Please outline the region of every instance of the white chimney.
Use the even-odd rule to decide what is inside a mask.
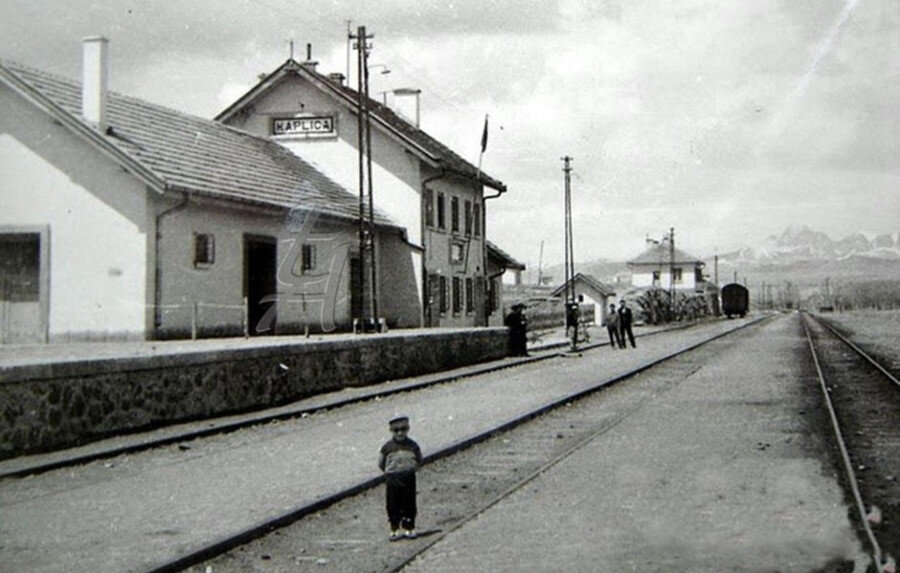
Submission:
[[[82,114],[84,119],[94,124],[101,133],[105,133],[107,126],[106,109],[107,103],[108,69],[108,38],[97,36],[83,39],[83,53]]]

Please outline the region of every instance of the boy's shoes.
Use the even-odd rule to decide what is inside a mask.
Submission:
[[[403,538],[404,536],[403,532],[400,530],[393,530],[390,534],[390,538],[389,536],[390,541],[397,541]]]
[[[415,529],[408,529],[403,531],[403,537],[408,538],[406,539],[411,539],[416,537],[416,533]]]

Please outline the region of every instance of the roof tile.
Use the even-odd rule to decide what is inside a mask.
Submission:
[[[277,143],[228,126],[109,91],[107,140],[159,176],[169,187],[227,199],[285,208],[310,208],[335,217],[358,220],[359,200],[357,196],[330,179],[304,160]],[[81,86],[79,82],[3,60],[0,64],[74,117],[81,118]],[[388,216],[376,208],[376,224],[398,227]]]

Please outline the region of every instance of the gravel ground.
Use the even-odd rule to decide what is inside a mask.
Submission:
[[[721,341],[494,438],[457,455],[425,466],[419,476],[420,528],[440,528],[444,531],[422,539],[389,544],[386,538],[382,488],[364,493],[191,570],[205,573],[240,571],[379,571],[397,565],[428,544],[437,542],[408,568],[413,571],[719,571],[850,572],[865,560],[847,515],[824,433],[827,423],[810,382],[808,356],[795,318],[785,318],[757,333]],[[493,506],[502,492],[594,431],[602,435]],[[605,349],[582,358],[583,369],[614,356],[615,350]]]
[[[866,310],[862,311],[821,314],[817,316],[829,323],[855,343],[874,356],[878,357],[883,365],[889,368],[895,377],[900,378],[900,310]]]
[[[741,336],[741,344],[717,344],[721,353],[704,361],[699,371],[683,380],[668,382],[665,392],[603,436],[435,546],[412,565],[411,571],[712,571],[849,571],[865,560],[850,524],[840,488],[829,467],[827,449],[820,438],[823,429],[810,383],[808,355],[795,316],[766,325],[754,336]]]

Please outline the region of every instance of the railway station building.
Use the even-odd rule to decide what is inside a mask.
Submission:
[[[60,341],[86,339],[148,339],[174,337],[281,333],[349,329],[363,296],[355,270],[358,254],[358,203],[355,194],[267,135],[254,135],[216,121],[203,119],[107,91],[107,41],[101,37],[86,40],[82,82],[0,60],[0,196],[3,206],[0,210],[0,342]],[[392,293],[382,301],[382,314],[393,327],[416,327],[422,322],[420,270],[412,262],[422,255],[419,226],[410,238],[406,226],[377,209],[374,215],[381,291]],[[473,277],[481,259],[472,256],[467,276]]]
[[[636,289],[659,288],[666,290],[673,288],[677,292],[683,292],[692,293],[705,291],[705,280],[703,275],[704,261],[677,248],[671,247],[667,241],[660,242],[648,240],[646,250],[636,257],[626,262],[631,270],[631,286]]]
[[[488,200],[505,192],[507,187],[465,160],[430,135],[382,103],[370,98],[366,101],[370,116],[373,195],[374,204],[407,231],[407,261],[401,262],[393,255],[390,263],[413,268],[421,326],[473,327],[491,324],[496,307],[490,304],[492,296],[485,223]],[[322,75],[313,61],[299,62],[290,58],[217,116],[216,121],[267,138],[315,164],[328,178],[348,189],[359,188],[359,93],[345,85],[341,74]],[[380,266],[376,272],[383,274],[394,272],[391,267]],[[382,289],[385,301],[395,294]],[[386,245],[379,243],[374,247],[382,252]]]

